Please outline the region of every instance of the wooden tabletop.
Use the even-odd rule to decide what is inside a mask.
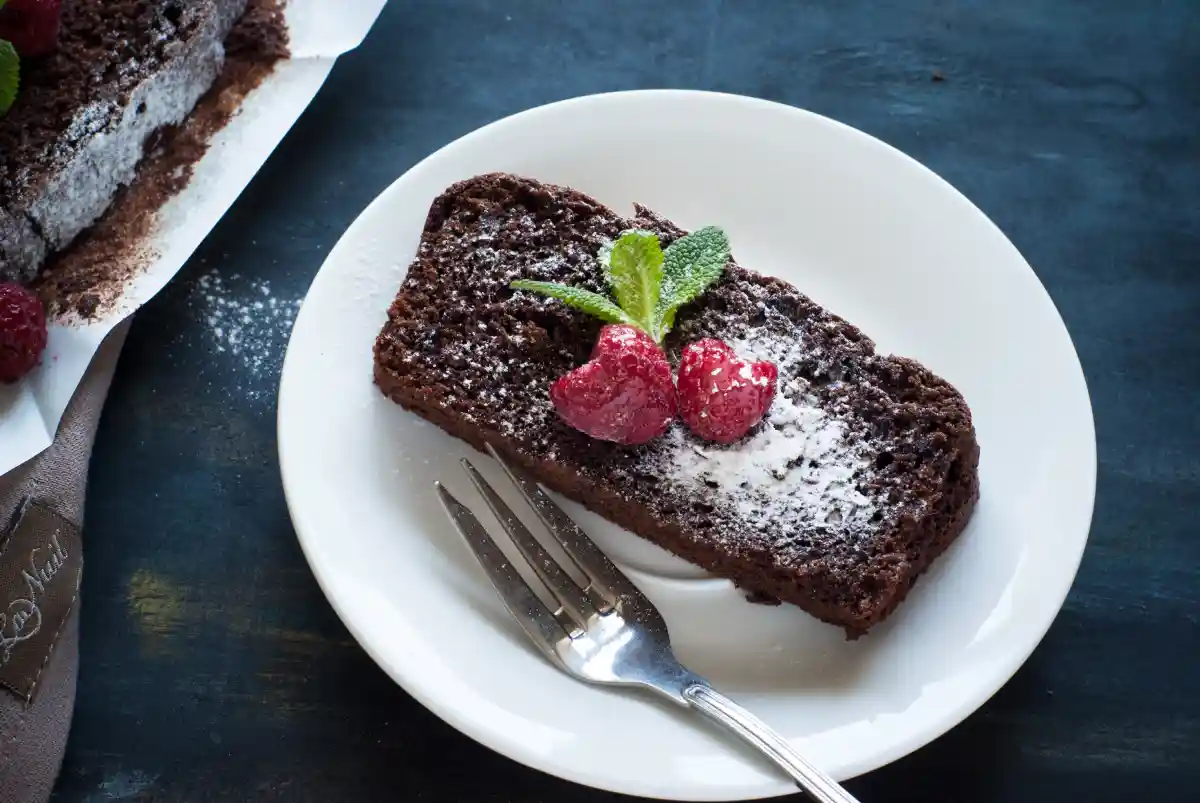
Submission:
[[[866,803],[1025,803],[1029,801],[1192,801],[1200,799],[1200,324],[1200,5],[1191,0],[958,3],[735,0],[564,2],[556,0],[392,0],[364,46],[342,59],[309,111],[177,279],[136,318],[101,425],[87,507],[79,700],[57,803],[255,801],[610,801],[618,798],[548,777],[491,753],[435,718],[390,681],[352,640],[315,584],[298,547],[284,504],[276,458],[274,396],[291,314],[337,237],[376,194],[413,164],[451,139],[509,113],[570,96],[622,88],[677,87],[716,89],[779,100],[840,119],[904,150],[950,180],[999,224],[1031,263],[1066,320],[1086,372],[1096,416],[1100,464],[1094,524],[1077,582],[1055,625],[1022,670],[983,708],[937,742],[848,786]]]

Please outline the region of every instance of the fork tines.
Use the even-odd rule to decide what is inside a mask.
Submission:
[[[579,635],[593,617],[607,613],[621,601],[641,594],[566,513],[525,473],[505,460],[488,444],[488,450],[578,571],[587,581],[582,588],[547,551],[467,458],[460,460],[470,479],[521,555],[560,606],[553,612],[545,606],[514,567],[476,516],[439,482],[435,483],[441,502],[460,533],[477,558],[508,609],[543,651],[558,663],[553,646],[563,639]]]

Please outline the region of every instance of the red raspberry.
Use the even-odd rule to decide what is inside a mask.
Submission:
[[[13,384],[36,366],[47,342],[47,325],[43,307],[39,299],[27,290],[15,284],[0,283],[0,382]]]
[[[778,370],[774,364],[766,361],[752,362],[739,358],[732,348],[720,340],[707,338],[688,345],[682,353],[678,381],[678,400],[680,416],[695,433],[705,439],[725,444],[738,440],[759,422],[769,408],[776,393]]]
[[[56,50],[61,17],[60,8],[62,0],[9,0],[0,10],[0,38],[10,41],[19,55],[25,58],[35,58],[51,54]]]
[[[570,425],[594,438],[629,445],[644,443],[663,434],[675,414],[676,402],[670,367],[663,352],[649,335],[636,327],[624,325],[606,325],[602,329],[589,362],[561,377],[551,385],[550,396],[560,416]]]

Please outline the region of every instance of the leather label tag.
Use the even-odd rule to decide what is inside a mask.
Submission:
[[[50,659],[59,635],[67,621],[78,595],[82,571],[82,549],[79,529],[54,511],[36,502],[26,501],[18,512],[16,521],[7,537],[0,534],[0,685],[28,702],[32,699],[41,673]]]

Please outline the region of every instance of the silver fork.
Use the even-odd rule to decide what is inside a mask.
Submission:
[[[560,606],[552,611],[534,593],[476,517],[439,482],[434,485],[449,516],[481,564],[511,614],[550,661],[569,674],[586,682],[646,687],[683,706],[702,713],[751,744],[792,777],[799,787],[820,803],[859,803],[848,791],[797,753],[785,739],[748,711],[713,689],[706,680],[682,666],[673,654],[665,621],[651,602],[529,476],[500,457],[489,445],[488,449],[588,584],[581,587],[539,542],[467,459],[460,460],[470,479],[526,561]]]

